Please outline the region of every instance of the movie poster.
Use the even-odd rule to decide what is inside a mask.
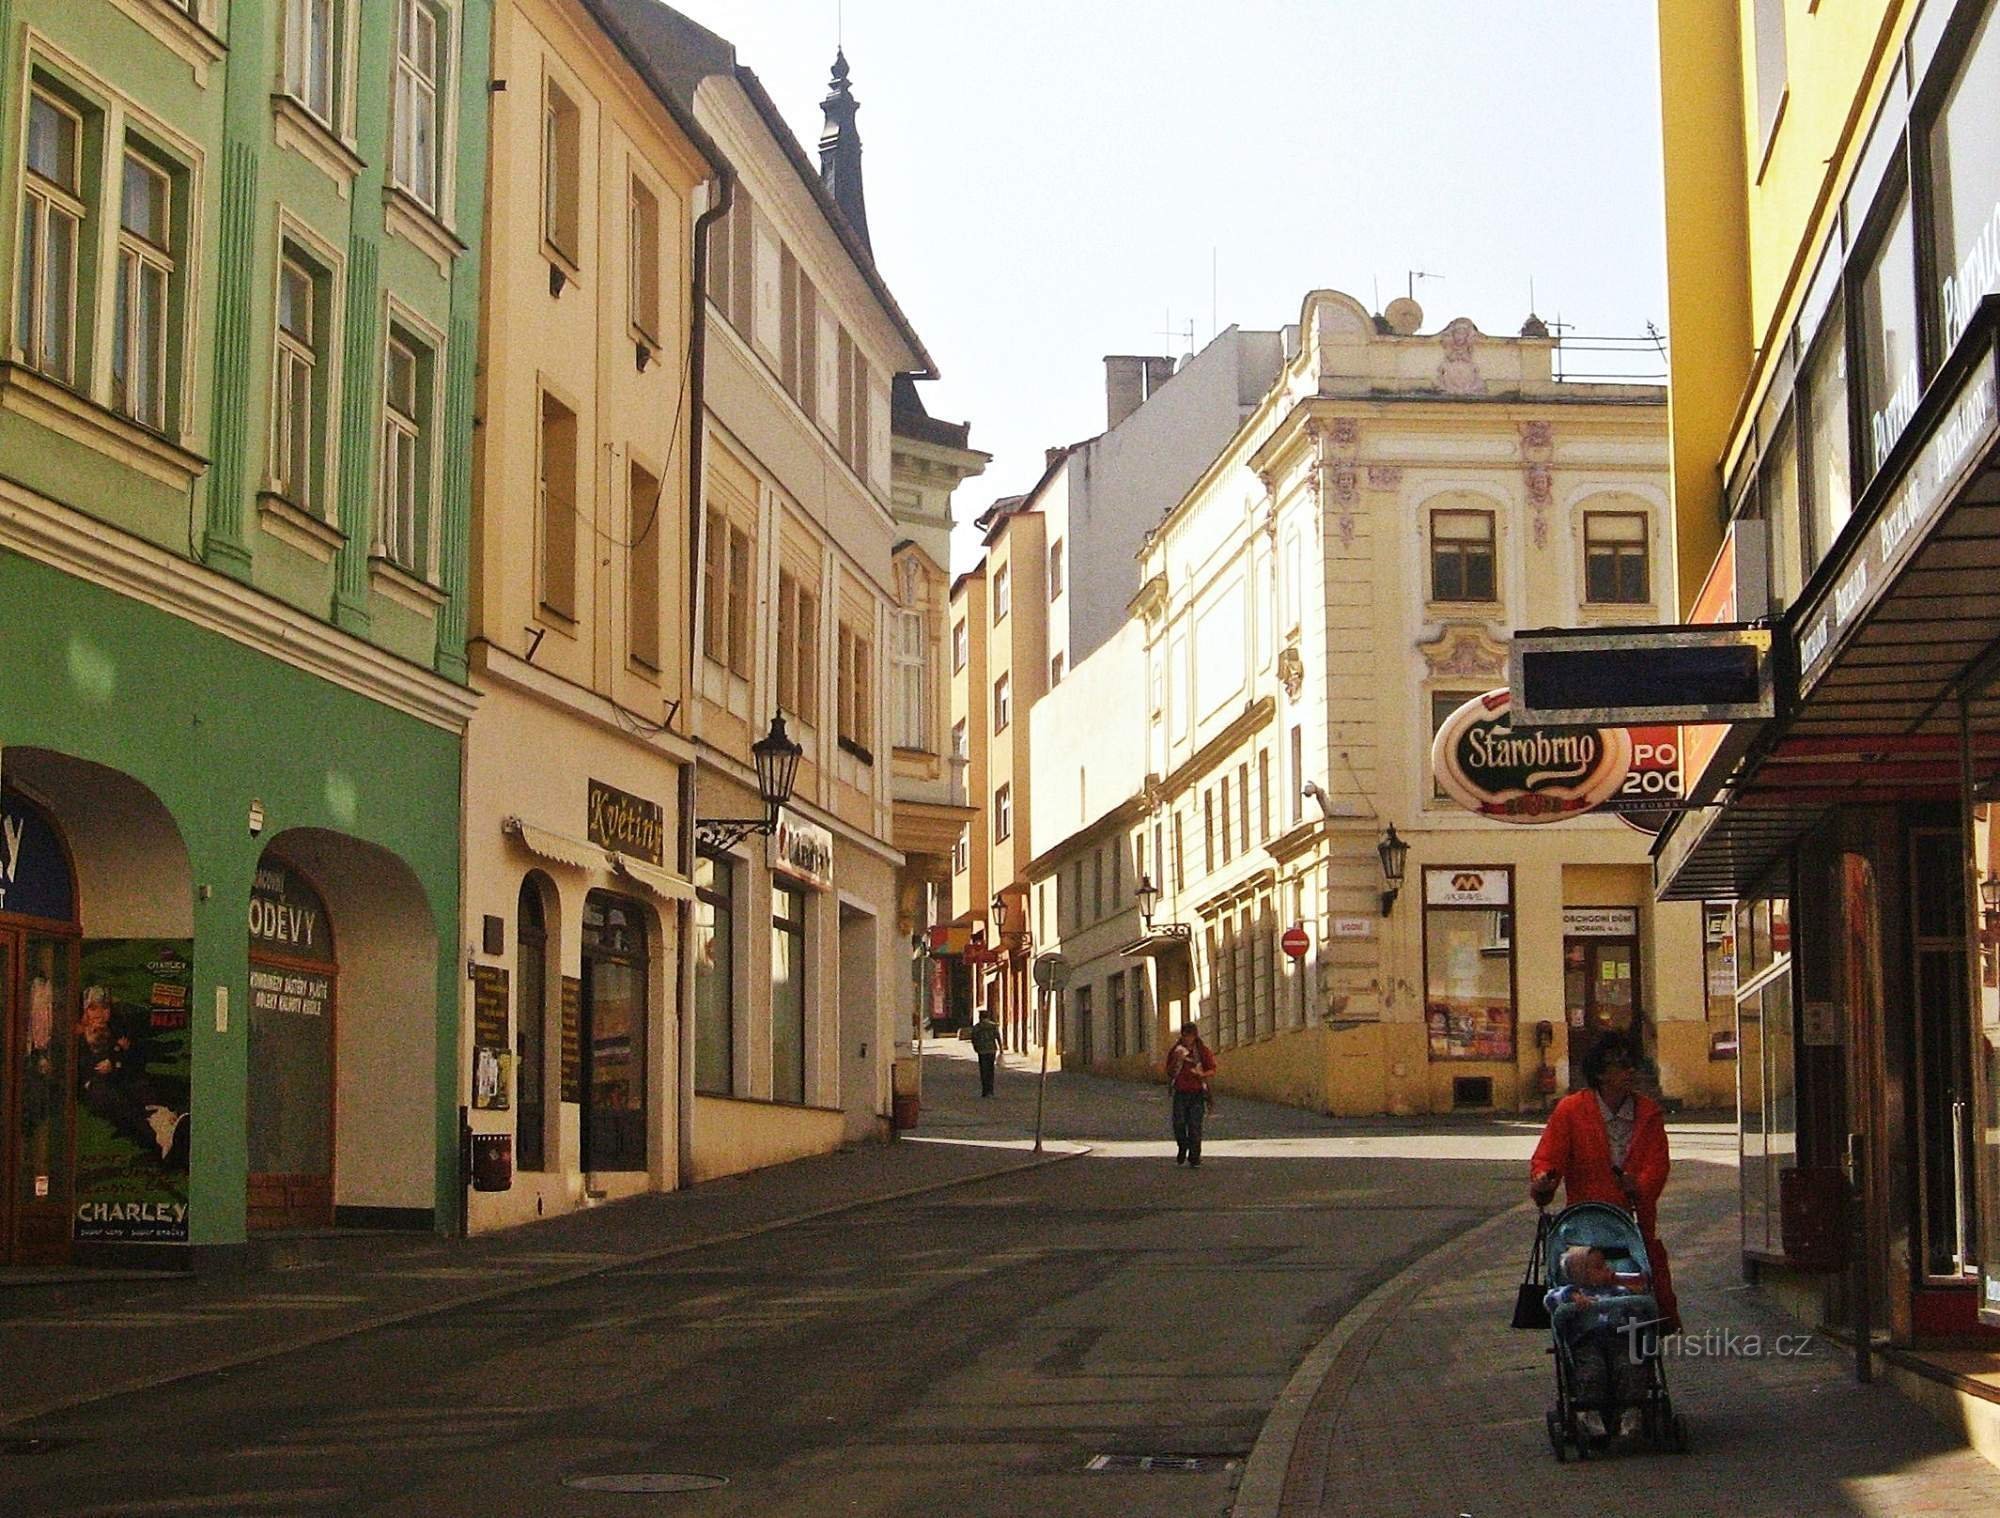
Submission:
[[[75,1036],[77,1109],[74,1238],[80,1242],[187,1244],[191,1069],[191,941],[183,939],[87,939],[80,948],[81,1009]]]

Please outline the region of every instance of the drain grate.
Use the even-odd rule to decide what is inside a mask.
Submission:
[[[1097,1454],[1089,1460],[1085,1468],[1091,1471],[1167,1472],[1189,1474],[1226,1472],[1237,1467],[1239,1460],[1225,1455],[1143,1454]]]
[[[575,1490],[624,1494],[642,1494],[688,1492],[714,1489],[728,1485],[727,1478],[713,1475],[682,1473],[638,1473],[634,1474],[580,1475],[564,1477],[561,1484]]]

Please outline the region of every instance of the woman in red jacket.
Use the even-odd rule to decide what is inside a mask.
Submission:
[[[1669,1332],[1679,1332],[1680,1322],[1665,1249],[1657,1234],[1657,1206],[1671,1167],[1661,1106],[1633,1089],[1641,1056],[1628,1036],[1614,1031],[1597,1040],[1585,1057],[1584,1072],[1589,1088],[1566,1096],[1553,1110],[1530,1163],[1529,1195],[1540,1206],[1548,1206],[1560,1182],[1566,1189],[1566,1204],[1593,1201],[1617,1205],[1635,1214],[1652,1267],[1652,1284]]]

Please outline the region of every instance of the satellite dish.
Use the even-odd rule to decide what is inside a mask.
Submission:
[[[1406,296],[1392,299],[1385,310],[1384,315],[1391,331],[1398,335],[1410,335],[1416,333],[1422,324],[1423,314],[1421,306],[1413,299]]]

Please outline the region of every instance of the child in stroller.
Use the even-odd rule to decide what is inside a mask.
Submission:
[[[1558,1460],[1566,1459],[1566,1444],[1575,1446],[1581,1458],[1618,1435],[1643,1434],[1652,1444],[1686,1449],[1686,1421],[1673,1413],[1659,1347],[1660,1309],[1650,1290],[1650,1270],[1642,1237],[1634,1219],[1621,1209],[1602,1203],[1581,1203],[1567,1209],[1550,1224],[1546,1245],[1550,1288],[1546,1295],[1557,1371],[1557,1404],[1547,1414],[1549,1436]]]

